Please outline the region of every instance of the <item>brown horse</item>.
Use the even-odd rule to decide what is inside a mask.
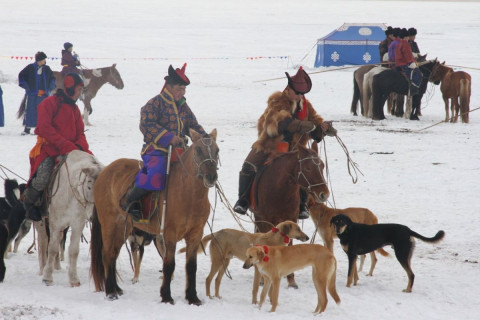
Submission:
[[[374,65],[366,65],[360,67],[354,71],[353,78],[354,93],[353,94],[351,106],[351,113],[357,117],[357,108],[358,102],[360,102],[361,114],[364,115],[363,96],[363,85],[364,75],[376,66]]]
[[[459,114],[461,115],[462,123],[468,123],[469,121],[470,102],[471,90],[471,77],[468,73],[461,71],[456,71],[454,72],[452,68],[445,66],[445,61],[441,64],[437,64],[433,69],[430,78],[431,83],[439,81],[441,82],[440,88],[445,105],[445,111],[446,113],[445,122],[448,122],[449,118],[449,98],[450,100],[452,117],[450,122],[457,122]]]
[[[85,83],[85,87],[81,96],[80,99],[84,104],[84,110],[83,117],[85,125],[91,125],[88,119],[88,117],[92,112],[91,100],[95,97],[100,88],[106,83],[108,83],[118,89],[124,89],[124,84],[119,72],[116,68],[116,64],[114,64],[110,67],[108,67],[93,69],[83,69],[82,73]],[[61,72],[53,71],[56,81],[56,89],[63,89],[63,77]]]
[[[312,149],[308,149],[300,146],[297,150],[281,154],[273,159],[269,164],[263,167],[263,171],[257,174],[252,190],[252,194],[256,194],[255,200],[251,202],[250,210],[254,213],[255,222],[258,232],[265,232],[270,231],[271,227],[288,220],[296,222],[298,220],[300,201],[300,197],[299,193],[301,188],[311,194],[317,202],[325,202],[330,194],[323,174],[324,164],[318,155],[318,150],[317,143],[313,142]],[[288,276],[289,286],[297,287],[293,274]]]
[[[173,303],[170,286],[175,266],[175,254],[177,241],[184,239],[186,243],[186,271],[187,275],[186,298],[190,304],[200,305],[201,301],[197,298],[196,285],[197,255],[199,245],[201,241],[205,224],[209,216],[210,208],[208,197],[209,188],[215,185],[217,178],[217,164],[219,149],[216,143],[217,132],[215,128],[208,136],[202,136],[194,131],[190,131],[193,143],[180,157],[180,161],[172,164],[166,190],[160,192],[161,204],[167,189],[167,202],[164,230],[164,242],[166,250],[163,260],[163,281],[160,292],[163,302]],[[116,261],[124,243],[132,232],[133,227],[155,235],[160,235],[162,214],[156,206],[148,223],[136,223],[120,208],[125,194],[133,182],[136,174],[141,166],[141,162],[133,159],[118,159],[106,167],[99,175],[94,186],[94,192],[96,212],[93,217],[91,247],[91,272],[97,292],[105,290],[108,299],[114,300],[124,293],[117,283]]]

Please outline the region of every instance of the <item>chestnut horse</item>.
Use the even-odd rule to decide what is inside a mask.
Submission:
[[[114,64],[110,67],[108,67],[93,69],[83,69],[81,75],[83,76],[85,83],[85,87],[81,96],[80,99],[84,104],[83,118],[85,125],[91,125],[88,119],[88,117],[92,112],[91,100],[95,97],[100,88],[106,83],[108,83],[118,89],[124,89],[124,84],[119,72],[116,68],[116,64]],[[63,77],[60,72],[54,71],[53,73],[56,80],[56,89],[63,89]]]
[[[186,293],[186,298],[190,304],[200,305],[201,301],[197,298],[196,285],[197,255],[199,245],[203,236],[204,226],[209,216],[210,206],[208,195],[209,188],[213,187],[217,180],[217,165],[219,149],[216,143],[217,132],[215,128],[209,135],[203,136],[190,130],[193,143],[180,157],[179,162],[172,164],[168,178],[167,189],[160,191],[160,204],[167,193],[164,233],[164,242],[166,250],[163,260],[163,281],[160,291],[162,302],[173,303],[170,286],[175,266],[175,254],[177,241],[184,239],[186,243],[186,272],[187,276]],[[156,206],[148,223],[138,223],[132,220],[128,214],[121,209],[121,204],[141,165],[140,161],[132,159],[118,159],[106,167],[99,175],[94,186],[95,208],[92,225],[91,235],[91,274],[97,291],[105,290],[108,300],[115,300],[124,293],[117,283],[116,261],[121,249],[134,227],[154,235],[160,235],[162,214]]]
[[[468,123],[469,119],[471,88],[471,77],[468,73],[461,71],[456,71],[454,72],[452,68],[445,66],[445,61],[441,64],[438,64],[432,71],[430,79],[433,82],[440,81],[440,88],[445,105],[445,111],[446,113],[445,122],[449,121],[449,98],[450,100],[452,117],[450,122],[458,122],[459,111],[460,112],[462,123]]]
[[[281,154],[276,157],[267,165],[263,167],[263,171],[258,173],[252,188],[252,194],[256,196],[250,208],[254,215],[256,227],[259,232],[267,232],[274,226],[284,221],[290,220],[295,222],[298,220],[300,201],[300,197],[299,193],[301,188],[311,194],[317,202],[325,202],[329,196],[329,192],[326,181],[323,174],[324,164],[318,155],[318,150],[317,143],[313,142],[312,149],[305,148],[300,145],[297,150]],[[289,286],[293,287],[297,287],[292,273],[288,278]]]

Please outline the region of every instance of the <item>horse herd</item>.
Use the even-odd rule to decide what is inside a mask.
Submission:
[[[393,69],[380,66],[370,65],[362,66],[355,71],[353,81],[354,89],[351,107],[351,113],[357,116],[357,106],[360,101],[361,114],[374,120],[381,120],[386,119],[383,108],[388,99],[388,111],[393,115],[400,117],[404,116],[416,121],[421,113],[420,104],[423,96],[426,91],[428,82],[432,82],[437,85],[441,83],[440,87],[445,105],[446,116],[445,121],[457,122],[459,114],[463,123],[469,123],[471,87],[471,78],[468,73],[461,71],[454,71],[449,67],[445,66],[445,62],[440,63],[435,59],[418,63],[422,76],[422,80],[417,94],[409,96],[409,81],[406,76]],[[408,96],[407,111],[403,109],[404,96]],[[451,110],[451,119],[449,115],[449,106]]]

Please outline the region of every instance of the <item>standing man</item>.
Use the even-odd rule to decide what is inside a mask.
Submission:
[[[64,78],[64,90],[59,89],[55,95],[47,98],[38,107],[38,125],[34,132],[37,134],[37,143],[30,152],[30,162],[31,166],[30,177],[27,187],[24,193],[23,205],[26,211],[26,218],[36,221],[41,220],[40,210],[36,205],[48,183],[54,167],[57,156],[68,154],[71,150],[81,150],[92,154],[84,133],[84,125],[80,110],[76,104],[76,102],[82,92],[84,85],[82,78],[77,74],[67,74]]]
[[[257,127],[258,131],[258,139],[253,145],[251,150],[243,164],[239,176],[239,188],[238,194],[239,198],[234,207],[234,211],[240,214],[245,214],[249,207],[249,190],[258,169],[263,166],[269,155],[276,150],[277,145],[282,141],[289,142],[289,149],[297,145],[306,146],[307,142],[312,139],[318,142],[323,139],[324,135],[336,136],[336,131],[329,122],[325,122],[321,116],[317,114],[310,101],[305,98],[305,94],[311,90],[312,83],[308,74],[300,67],[296,74],[292,77],[287,73],[288,84],[284,90],[275,92],[269,97],[267,107],[258,121]],[[300,198],[299,219],[305,219],[309,217],[309,213],[306,204],[309,195],[301,189]]]
[[[37,107],[43,100],[51,94],[51,91],[55,89],[55,78],[52,71],[49,66],[46,65],[46,61],[47,55],[43,52],[37,52],[35,55],[35,62],[26,66],[18,75],[19,86],[25,89],[25,97],[26,111],[24,117],[23,124],[25,127],[21,135],[30,134],[30,129],[37,126]]]
[[[144,136],[144,144],[141,152],[143,163],[143,167],[136,176],[134,188],[129,191],[122,209],[131,214],[133,219],[138,221],[142,216],[139,200],[151,191],[158,191],[164,189],[168,146],[183,146],[187,143],[186,136],[190,136],[189,130],[191,129],[203,135],[207,134],[198,122],[194,114],[188,105],[185,98],[186,88],[191,82],[185,74],[186,62],[181,69],[174,69],[170,64],[163,88],[159,94],[148,101],[146,105],[141,108],[140,130]]]

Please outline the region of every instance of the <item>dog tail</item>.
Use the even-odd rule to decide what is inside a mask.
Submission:
[[[445,232],[442,230],[438,231],[436,235],[435,236],[430,238],[426,237],[423,236],[417,233],[412,230],[410,230],[410,235],[423,241],[430,243],[436,243],[443,239],[445,235]]]
[[[330,294],[336,303],[336,304],[340,304],[341,301],[339,296],[336,290],[336,275],[337,263],[335,258],[332,253],[330,267],[328,273],[329,273],[327,279],[327,284],[328,290]]]
[[[5,193],[5,198],[8,203],[11,207],[13,207],[19,202],[20,192],[20,188],[18,183],[17,180],[13,179],[6,179],[4,183]]]
[[[389,256],[389,253],[382,248],[380,248],[376,250],[378,253],[385,257]]]
[[[212,236],[210,233],[209,235],[207,235],[201,240],[201,244],[198,249],[198,254],[203,253],[206,246],[210,240],[211,240]],[[184,248],[179,249],[177,253],[185,253],[186,251],[186,247],[182,247]]]

